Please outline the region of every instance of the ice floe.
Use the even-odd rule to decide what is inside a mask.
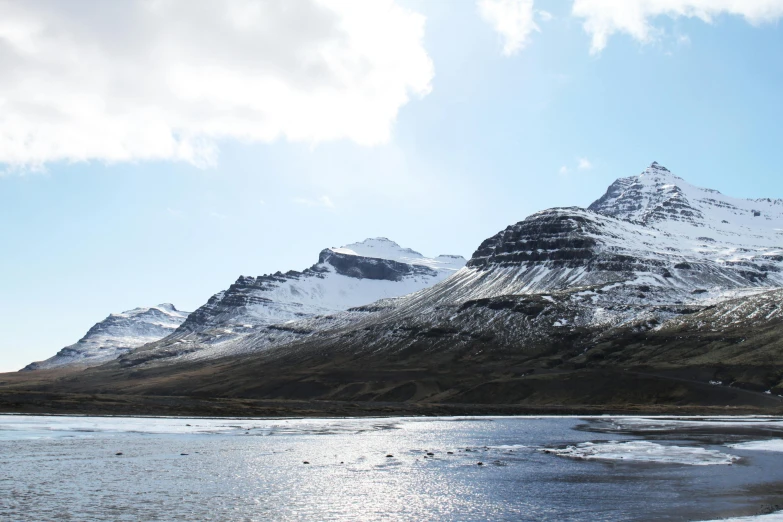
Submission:
[[[739,457],[731,455],[715,450],[710,450],[699,447],[664,445],[646,441],[611,441],[598,443],[587,442],[562,448],[544,448],[540,451],[566,457],[581,459],[660,463],[694,465],[725,465],[738,461]]]
[[[43,416],[9,415],[0,414],[0,439],[45,438],[64,436],[92,436],[96,434],[215,435],[257,435],[261,436],[303,434],[323,435],[392,429],[398,429],[398,419],[370,419],[366,422],[362,419],[283,419],[215,418],[117,417]]]
[[[707,521],[705,522],[783,522],[783,511],[779,511],[777,512],[764,515],[760,515],[741,517],[722,519]]]
[[[753,441],[740,443],[728,444],[727,446],[732,448],[745,450],[768,451],[779,452],[783,452],[783,439],[774,439],[768,440]]]
[[[759,416],[705,416],[679,417],[621,417],[596,418],[590,419],[599,431],[628,432],[660,432],[715,428],[723,429],[728,428],[761,429],[769,431],[778,431],[783,432],[783,418],[779,417]]]

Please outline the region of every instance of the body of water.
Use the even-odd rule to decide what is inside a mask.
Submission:
[[[0,520],[146,520],[248,520],[578,520],[601,521],[640,520],[703,520],[775,511],[778,498],[783,504],[783,421],[771,418],[654,419],[636,418],[416,418],[244,420],[239,419],[40,417],[0,415]]]

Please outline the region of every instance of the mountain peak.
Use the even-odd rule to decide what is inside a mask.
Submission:
[[[375,238],[369,238],[359,242],[346,245],[338,248],[333,247],[326,250],[329,252],[344,255],[393,261],[407,264],[425,266],[435,270],[455,271],[463,267],[466,261],[462,256],[439,256],[435,258],[430,258],[412,249],[403,247],[394,241],[384,237]]]
[[[110,316],[131,318],[147,314],[154,313],[153,311],[157,311],[169,316],[186,317],[189,313],[178,310],[172,303],[163,303],[153,306],[139,307],[118,313],[111,314]]]
[[[185,320],[190,313],[177,310],[172,303],[163,303],[156,306],[136,308],[119,313],[113,313],[101,321],[93,325],[79,341],[62,349],[54,356],[44,361],[32,363],[24,369],[28,370],[49,369],[63,367],[91,367],[110,361],[142,345],[159,340],[174,332]]]
[[[402,247],[396,242],[384,237],[377,237],[375,238],[368,238],[359,242],[346,245],[339,248],[331,248],[336,252],[351,255],[400,261],[402,257],[409,261],[412,258],[424,258],[422,254],[409,248]]]
[[[588,207],[591,210],[617,218],[648,224],[664,221],[677,221],[693,223],[703,218],[701,211],[693,207],[689,198],[695,191],[703,191],[692,186],[663,166],[654,161],[640,175],[618,179],[609,187],[604,195]]]
[[[778,245],[780,241],[777,230],[783,222],[783,201],[770,199],[749,200],[726,196],[716,190],[694,186],[654,161],[644,172],[637,176],[618,179],[610,185],[605,194],[589,206],[589,210],[613,217],[642,224],[675,233],[685,233],[682,225],[688,225],[689,234],[694,234],[692,227],[702,230],[693,237],[712,237],[712,234],[740,237],[755,244]],[[752,229],[757,231],[752,239],[747,232]],[[706,233],[706,229],[715,230],[710,234]]]
[[[642,180],[650,180],[654,182],[673,183],[684,182],[684,180],[678,176],[674,175],[669,169],[655,161],[653,161],[640,175],[636,177]]]
[[[388,238],[384,237],[376,237],[374,238],[367,238],[364,240],[357,243],[358,244],[375,244],[373,243],[382,244],[389,244],[394,246],[399,247],[399,244],[392,240]]]
[[[648,170],[654,170],[661,171],[670,172],[667,168],[661,165],[656,161],[653,161],[649,167],[648,166]]]

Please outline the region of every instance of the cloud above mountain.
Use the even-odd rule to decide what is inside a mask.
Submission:
[[[0,0],[0,170],[37,168],[53,162],[101,161],[105,162],[184,161],[201,167],[216,164],[221,143],[227,140],[268,143],[280,140],[313,144],[341,139],[368,146],[388,142],[399,110],[412,100],[430,93],[435,68],[424,46],[425,17],[393,0],[136,0],[111,1],[81,0]],[[592,52],[601,52],[611,35],[624,32],[645,43],[654,40],[660,32],[654,24],[656,17],[695,17],[708,22],[723,14],[741,16],[754,25],[783,18],[783,0],[573,0],[571,11],[592,38]],[[505,56],[519,53],[554,15],[539,9],[541,3],[530,0],[477,0],[478,14],[498,33]]]
[[[609,37],[617,33],[625,33],[644,43],[649,43],[662,33],[651,21],[660,16],[698,18],[710,24],[719,15],[734,15],[743,17],[753,25],[778,21],[783,15],[783,0],[573,0],[571,15],[583,21],[583,28],[591,36],[591,53],[598,54],[606,47]],[[532,33],[542,31],[536,20],[547,22],[554,18],[550,12],[537,9],[535,0],[476,0],[480,15],[497,33],[502,41],[502,53],[507,56],[516,54],[530,43]],[[679,44],[683,43],[687,36],[680,36]]]
[[[115,2],[40,0],[0,0],[0,162],[10,167],[34,168],[56,161],[101,161],[178,160],[201,166],[215,163],[221,140],[234,139],[249,142],[270,142],[280,139],[311,143],[347,139],[364,146],[387,142],[399,110],[412,98],[430,93],[434,67],[423,45],[425,17],[390,0],[367,1],[363,0],[131,0]]]
[[[525,47],[529,42],[531,33],[540,30],[535,21],[534,0],[478,0],[477,5],[481,16],[501,37],[503,44],[503,54],[507,56],[513,55]],[[543,16],[551,18],[551,14],[547,12]]]
[[[783,1],[779,0],[573,0],[572,16],[583,19],[583,28],[592,38],[591,53],[598,53],[606,47],[609,37],[616,33],[625,33],[642,42],[651,42],[659,32],[651,21],[658,16],[698,18],[710,24],[718,15],[732,15],[741,16],[754,25],[778,21],[783,15]]]

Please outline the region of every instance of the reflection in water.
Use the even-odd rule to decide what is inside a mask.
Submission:
[[[741,460],[734,466],[693,466],[658,462],[654,454],[716,455],[728,451],[726,447],[679,435],[675,426],[667,431],[672,441],[644,442],[626,429],[608,429],[612,420],[564,418],[390,419],[169,419],[0,416],[0,518],[12,520],[489,520],[691,520],[752,513],[771,499],[766,485],[783,482],[783,453],[731,450]],[[569,446],[650,450],[644,463],[564,458],[542,448],[564,449]],[[625,446],[606,442],[637,440]],[[720,425],[710,437],[720,438]]]

